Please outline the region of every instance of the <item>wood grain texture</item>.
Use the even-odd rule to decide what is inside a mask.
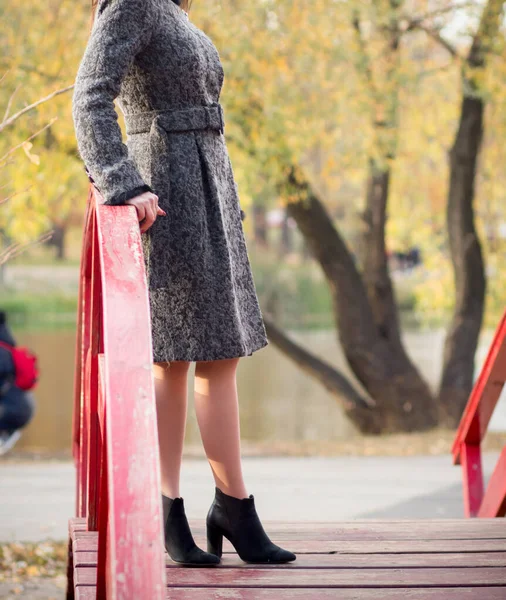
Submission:
[[[495,538],[506,539],[506,521],[499,521],[493,518],[484,518],[479,520],[447,519],[403,520],[360,520],[327,522],[329,521],[276,521],[264,519],[262,522],[269,533],[276,537],[304,539],[308,536],[312,539],[319,539],[326,536],[347,538],[348,534],[353,539],[360,535],[380,535],[386,539],[491,539]],[[86,520],[79,518],[69,519],[69,532],[86,531]],[[205,531],[205,519],[196,519],[190,518],[192,532],[197,535],[203,535]]]
[[[360,542],[356,541],[320,541],[310,540],[304,541],[284,540],[277,538],[272,538],[274,542],[283,546],[290,544],[290,549],[297,554],[306,553],[326,554],[332,552],[343,554],[407,554],[460,553],[493,552],[504,552],[506,548],[505,540],[436,540],[390,541],[381,542],[371,541]],[[74,552],[85,551],[97,551],[97,537],[75,539],[73,546]],[[228,540],[224,540],[223,553],[235,553]],[[205,543],[204,537],[194,536],[197,545],[201,546]]]
[[[152,357],[152,348],[149,306],[139,226],[134,207],[113,207],[101,205],[96,207],[98,245],[100,254],[104,361],[104,394],[106,406],[106,447],[108,482],[108,534],[109,569],[107,573],[108,598],[163,598],[165,580],[160,493],[160,481]]]
[[[384,554],[368,555],[346,554],[302,554],[298,556],[296,561],[286,565],[254,565],[243,562],[238,556],[230,555],[224,556],[218,568],[273,568],[278,569],[285,568],[289,569],[310,568],[321,569],[330,568],[348,568],[365,569],[388,568],[464,568],[487,567],[506,567],[506,552],[483,552],[485,553],[409,554]],[[94,567],[97,563],[97,552],[77,552],[74,556],[74,563],[76,567]],[[166,568],[180,568],[179,564],[174,563],[166,554]]]
[[[431,568],[405,569],[401,568],[391,569],[320,569],[317,573],[312,569],[250,569],[236,568],[224,569],[216,568],[170,569],[170,587],[212,587],[235,588],[245,587],[276,588],[296,587],[313,588],[349,588],[412,587],[459,587],[506,586],[506,568],[480,568],[471,569],[435,569]],[[96,569],[84,567],[74,569],[74,579],[77,585],[96,585]]]
[[[506,521],[495,519],[462,520],[440,521],[364,521],[348,523],[317,523],[269,522],[269,530],[275,533],[274,540],[280,542],[284,539],[297,554],[297,561],[282,565],[257,565],[243,563],[226,539],[221,565],[207,569],[185,568],[172,562],[165,552],[165,560],[168,585],[166,597],[172,600],[300,600],[304,599],[375,600],[504,600],[506,596]],[[93,591],[96,579],[97,533],[82,530],[84,522],[78,519],[68,525],[73,540],[74,576],[77,591],[83,590],[82,600],[94,600]],[[384,540],[335,540],[333,536],[346,533],[355,535],[358,530],[397,539]],[[199,520],[192,530],[201,547],[205,544],[203,521]],[[418,539],[402,539],[402,535],[412,529],[416,532]],[[431,539],[437,536],[459,536],[463,539]],[[495,538],[485,539],[494,533]]]
[[[74,456],[77,469],[77,513],[81,529],[100,531],[93,540],[100,548],[97,559],[100,576],[100,598],[110,600],[133,598],[164,599],[166,586],[160,494],[160,482],[152,358],[151,323],[139,225],[134,207],[105,207],[100,195],[91,191],[84,231],[80,275],[73,431]],[[76,583],[69,572],[69,598]],[[72,549],[76,532],[71,524]],[[99,356],[102,370],[99,387]]]
[[[355,590],[340,589],[336,595],[336,589],[323,589],[291,588],[287,589],[279,588],[272,589],[224,588],[168,588],[166,600],[293,600],[428,600],[504,600],[504,588],[421,588],[417,589],[403,588],[394,589],[390,588],[361,589]],[[76,600],[96,600],[94,587],[80,586],[77,590]]]

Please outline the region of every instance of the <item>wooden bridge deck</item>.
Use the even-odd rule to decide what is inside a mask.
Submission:
[[[311,523],[265,522],[266,529],[274,541],[297,553],[297,561],[284,565],[254,565],[243,563],[224,539],[224,555],[220,566],[207,568],[185,568],[175,564],[166,556],[168,589],[166,597],[175,600],[273,600],[298,599],[379,600],[383,599],[434,600],[506,600],[506,519],[469,519],[465,520],[317,522]],[[75,591],[77,600],[95,600],[98,533],[85,531],[85,519],[71,519],[70,526]],[[205,549],[204,521],[191,522],[197,544]]]

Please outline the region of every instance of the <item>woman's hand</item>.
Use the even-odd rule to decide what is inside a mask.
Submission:
[[[125,204],[135,206],[140,224],[140,230],[142,234],[149,229],[153,224],[158,216],[166,216],[166,213],[158,205],[158,196],[151,192],[146,192],[126,201]]]

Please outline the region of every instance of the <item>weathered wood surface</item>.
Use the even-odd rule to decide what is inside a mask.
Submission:
[[[504,600],[504,590],[500,588],[432,588],[417,589],[409,588],[357,589],[353,590],[319,589],[308,590],[307,588],[275,589],[242,588],[233,590],[209,587],[211,588],[169,588],[166,593],[166,600],[307,600],[450,600]],[[79,586],[76,598],[78,600],[97,600],[94,587]]]
[[[98,596],[112,600],[131,598],[162,600],[165,596],[165,579],[157,431],[152,364],[152,348],[149,303],[139,226],[134,207],[104,207],[98,194],[91,193],[84,232],[80,275],[73,431],[73,446],[77,472],[77,514],[85,519],[87,531],[100,531],[97,557],[98,571]],[[69,556],[69,596],[73,595],[72,564],[72,552]],[[82,530],[84,520],[78,522]]]
[[[241,569],[199,568],[195,569],[181,568],[170,570],[169,587],[206,587],[212,586],[227,588],[253,587],[284,588],[296,587],[313,588],[357,588],[454,586],[506,586],[506,568],[441,569],[428,568],[406,569],[391,568],[387,569],[323,569],[317,572],[313,569]],[[78,568],[74,576],[76,585],[96,585],[96,570],[92,568]]]
[[[297,561],[284,565],[255,565],[243,563],[226,540],[222,562],[219,566],[208,568],[182,568],[165,555],[168,586],[166,597],[175,600],[274,600],[303,599],[375,600],[379,599],[438,600],[506,600],[506,521],[495,519],[476,520],[418,521],[366,521],[346,523],[283,523],[264,521],[265,526],[273,540],[298,553]],[[83,531],[84,521],[76,519],[69,524],[73,546],[76,599],[95,600],[97,533]],[[205,548],[204,521],[191,522],[197,543]]]
[[[223,557],[219,568],[287,568],[292,569],[305,568],[357,568],[362,569],[391,568],[393,563],[398,568],[415,568],[430,567],[435,568],[456,567],[463,568],[486,567],[506,567],[506,552],[478,552],[474,553],[395,554],[299,554],[297,560],[287,565],[256,565],[245,563],[236,555],[231,553]],[[97,552],[84,552],[76,552],[74,564],[77,567],[94,567],[97,563]],[[179,566],[166,555],[166,568],[179,568]]]

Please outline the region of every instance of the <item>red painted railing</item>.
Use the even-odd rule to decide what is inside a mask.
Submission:
[[[165,599],[165,562],[163,546],[158,445],[152,366],[151,334],[148,297],[139,226],[134,207],[106,207],[99,193],[91,186],[84,232],[80,277],[75,382],[75,397],[73,427],[73,451],[77,472],[77,517],[86,517],[88,531],[99,531],[97,599]]]
[[[481,443],[487,431],[488,426],[506,380],[506,312],[495,334],[483,367],[472,391],[458,429],[452,450],[454,464],[461,464],[463,475],[464,509],[467,517],[497,517],[506,515],[506,445],[503,450],[485,491],[482,468],[481,453]]]

